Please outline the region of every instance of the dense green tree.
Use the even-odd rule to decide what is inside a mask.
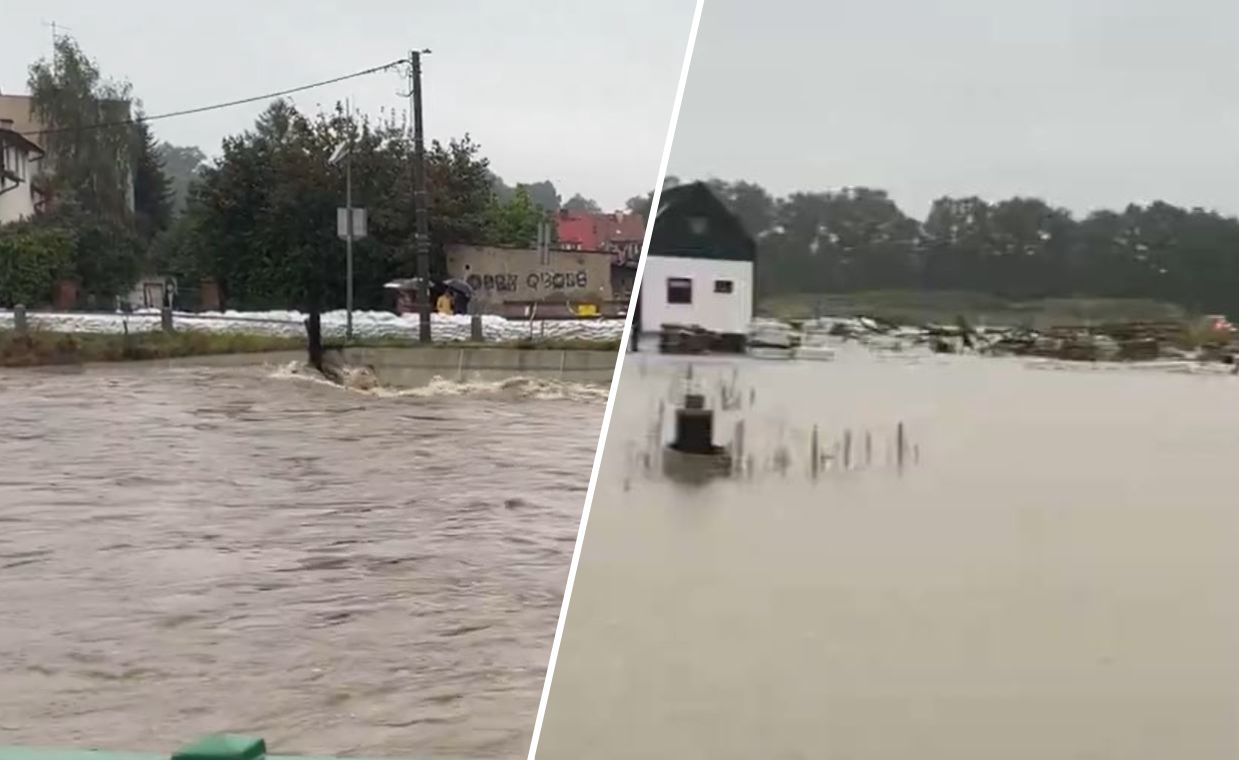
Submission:
[[[1200,311],[1239,312],[1239,220],[1202,209],[1183,209],[1161,201],[1146,206],[1132,205],[1121,211],[1097,211],[1078,221],[1067,211],[1035,198],[1014,198],[991,203],[975,197],[937,199],[923,222],[906,216],[884,192],[864,187],[827,192],[802,192],[775,199],[754,183],[710,180],[707,184],[738,217],[758,242],[757,287],[762,294],[916,288],[978,292],[1014,299],[1083,296],[1164,300]],[[649,196],[630,199],[628,207],[642,211],[650,203]]]
[[[164,171],[170,182],[173,195],[173,213],[178,214],[184,210],[188,199],[190,185],[197,178],[199,169],[206,163],[207,156],[197,146],[175,146],[165,141],[159,144],[157,151],[158,158],[162,163]]]
[[[139,234],[148,241],[167,228],[171,222],[173,214],[174,194],[171,183],[165,172],[164,164],[148,124],[140,121],[133,126],[133,149],[134,161],[133,182],[135,225]]]
[[[48,189],[58,203],[61,199],[74,203],[86,212],[122,217],[128,212],[133,162],[132,130],[125,125],[130,118],[131,88],[129,84],[104,78],[97,65],[84,54],[72,38],[63,36],[56,39],[52,61],[41,60],[30,66],[28,84],[32,99],[33,116],[48,130],[40,138],[47,152],[46,160],[51,171]]]
[[[524,247],[532,245],[537,238],[540,223],[545,219],[546,212],[534,202],[524,187],[518,187],[512,198],[505,203],[501,203],[494,199],[490,207],[487,234],[487,241],[497,245]]]
[[[602,209],[597,202],[578,193],[572,196],[563,206],[564,210],[576,213],[597,214],[602,213]]]
[[[310,118],[286,102],[276,101],[249,131],[224,140],[221,157],[201,169],[184,215],[159,244],[159,259],[189,280],[212,276],[220,285],[230,308],[301,307],[329,308],[344,303],[344,247],[336,235],[336,208],[344,204],[345,166],[328,164],[331,154],[340,143],[351,143],[354,204],[368,210],[368,236],[355,245],[356,303],[366,309],[385,304],[384,282],[416,273],[411,153],[403,125],[346,115],[342,108]],[[446,243],[486,243],[492,233],[493,177],[478,145],[468,135],[444,144],[434,141],[426,150],[429,226],[432,262],[438,264]]]
[[[20,304],[30,307],[44,306],[51,301],[55,281],[71,272],[75,242],[71,233],[63,229],[44,227],[31,222],[21,222],[0,227],[0,305],[8,309]]]

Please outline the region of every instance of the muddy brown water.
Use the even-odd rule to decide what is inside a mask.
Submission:
[[[0,372],[0,743],[167,751],[210,731],[258,734],[279,752],[392,756],[521,757],[526,753],[589,475],[606,389],[522,380],[475,385],[440,382],[411,393],[367,394],[347,391],[266,367],[93,368],[85,372]]]
[[[623,374],[542,735],[539,760],[589,758],[932,760],[1160,760],[1170,757],[1222,760],[1239,756],[1239,505],[1235,464],[1239,459],[1239,378],[1180,366],[1112,368],[959,357],[879,356],[845,350],[835,363],[697,361],[694,374],[716,403],[720,383],[757,389],[753,405],[719,419],[717,440],[729,442],[737,415],[745,417],[753,476],[696,487],[668,481],[645,463],[652,420],[685,362],[658,357],[629,358]],[[851,429],[855,440],[873,439],[873,456],[856,455],[846,471],[834,459],[814,481],[806,458],[813,425],[818,425],[825,454]],[[902,469],[891,465],[891,431],[902,420],[920,459]],[[780,447],[789,457],[784,475],[773,466]]]

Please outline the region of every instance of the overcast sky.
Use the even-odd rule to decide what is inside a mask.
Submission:
[[[976,194],[991,199],[1019,194],[1040,196],[1078,212],[1158,199],[1239,213],[1239,4],[1232,0],[817,0],[707,0],[674,144],[671,172],[685,179],[713,176],[757,181],[776,193],[862,184],[887,189],[905,211],[922,219],[935,196]]]
[[[411,47],[433,50],[424,60],[424,102],[427,137],[443,139],[471,132],[506,182],[552,180],[565,200],[577,191],[610,208],[620,207],[628,197],[646,193],[655,183],[694,6],[694,0],[521,0],[336,0],[219,0],[188,2],[157,0],[43,0],[37,3],[4,2],[0,51],[0,93],[25,92],[28,64],[51,51],[51,31],[44,22],[63,24],[107,75],[130,80],[150,115],[276,91],[385,63],[403,57]],[[222,137],[248,128],[265,106],[261,103],[154,123],[156,137],[216,154]],[[293,102],[310,111],[347,97],[376,115],[381,107],[405,109],[403,78],[392,72],[296,95]]]

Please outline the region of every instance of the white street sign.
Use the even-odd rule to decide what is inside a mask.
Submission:
[[[366,222],[367,220],[365,208],[354,207],[352,210],[353,214],[353,240],[365,238],[367,234]],[[348,239],[348,231],[347,224],[348,216],[346,208],[341,207],[337,209],[337,234],[342,239]]]

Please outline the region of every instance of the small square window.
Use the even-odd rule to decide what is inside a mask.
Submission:
[[[734,287],[733,281],[729,280],[715,280],[714,285],[714,292],[717,294],[729,294],[733,293]]]
[[[687,278],[668,278],[667,283],[667,304],[692,304],[692,280]]]

